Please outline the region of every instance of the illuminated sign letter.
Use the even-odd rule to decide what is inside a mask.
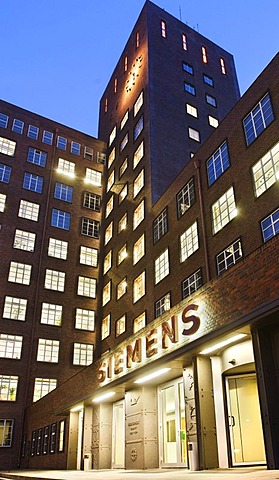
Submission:
[[[107,363],[103,362],[99,365],[98,372],[98,373],[97,377],[99,382],[101,382],[105,381],[106,377],[106,364]]]
[[[141,339],[137,339],[133,349],[132,345],[128,345],[126,348],[127,356],[126,362],[127,360],[127,368],[131,368],[133,362],[140,363],[142,359],[142,348]]]
[[[157,329],[152,329],[146,337],[146,357],[151,357],[156,354],[157,354],[158,350],[158,348],[156,348],[153,346],[157,344],[157,338],[153,336],[157,334]]]
[[[189,312],[198,310],[198,305],[193,304],[189,304],[183,311],[182,314],[182,321],[184,324],[188,324],[192,322],[192,325],[188,328],[183,330],[182,333],[184,335],[191,335],[195,334],[198,330],[200,326],[200,319],[198,316],[192,315],[188,315]]]
[[[178,316],[174,315],[171,318],[171,327],[167,321],[162,323],[162,348],[168,348],[168,339],[173,343],[177,343],[178,339],[177,324],[177,317]]]
[[[123,372],[123,352],[122,350],[118,352],[117,352],[114,357],[114,372],[116,375]]]

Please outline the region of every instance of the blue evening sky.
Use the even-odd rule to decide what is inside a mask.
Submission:
[[[99,101],[137,18],[144,4],[143,0],[0,0],[0,46],[1,50],[0,77],[0,98],[11,103],[97,137]],[[279,39],[279,0],[153,0],[156,4],[198,31],[234,55],[241,93],[246,90],[278,51]]]

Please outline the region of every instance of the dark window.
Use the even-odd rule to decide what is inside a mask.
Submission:
[[[154,243],[155,243],[167,232],[168,228],[167,209],[165,208],[158,216],[154,221],[153,224],[153,235]]]
[[[271,102],[269,94],[266,94],[264,97],[253,109],[246,117],[243,122],[247,145],[251,144],[273,120],[274,118]]]
[[[189,182],[178,192],[177,197],[177,212],[178,218],[179,218],[184,215],[189,208],[194,204],[195,200],[194,180],[192,177]]]
[[[84,195],[83,202],[83,206],[90,209],[97,211],[100,211],[101,201],[101,196],[90,192],[85,192]]]
[[[202,282],[201,269],[200,269],[185,279],[182,283],[182,298],[184,299],[189,296],[197,290],[202,286]]]
[[[183,62],[182,67],[183,65],[183,70],[188,73],[192,75],[194,74],[194,72],[193,68],[190,64]]]
[[[196,94],[196,90],[194,86],[186,82],[184,82],[184,87],[185,91],[189,93],[190,94],[195,96]]]
[[[229,168],[230,164],[229,154],[227,144],[225,141],[214,153],[207,161],[207,168],[208,182],[210,186],[216,181],[216,179],[220,177],[225,170]]]
[[[261,225],[263,237],[265,242],[267,241],[279,233],[279,208],[261,222]]]

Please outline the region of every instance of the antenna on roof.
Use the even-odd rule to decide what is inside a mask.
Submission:
[[[182,15],[181,11],[181,7],[179,4],[179,13],[180,21],[182,21]]]

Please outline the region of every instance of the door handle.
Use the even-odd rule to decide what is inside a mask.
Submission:
[[[229,426],[230,427],[234,427],[235,425],[235,417],[233,416],[229,416],[229,418],[230,420],[231,419],[231,423],[230,421],[229,419]]]

